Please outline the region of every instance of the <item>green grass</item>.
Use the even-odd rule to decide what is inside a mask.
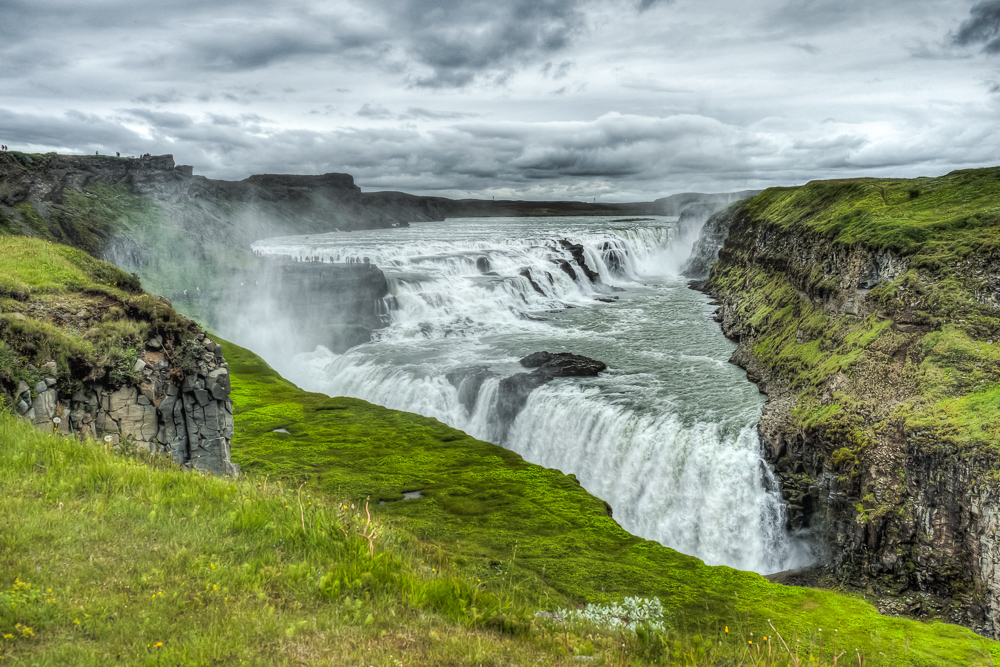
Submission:
[[[860,243],[877,248],[887,248],[912,256],[913,266],[941,267],[974,253],[988,252],[1000,247],[1000,168],[955,171],[937,178],[900,179],[877,179],[869,178],[811,182],[801,187],[768,189],[747,202],[747,209],[752,217],[786,229],[802,229],[820,233],[842,244],[849,245]]]
[[[137,278],[80,250],[35,238],[8,236],[0,238],[0,388],[11,390],[19,379],[33,383],[41,379],[35,367],[54,359],[58,365],[57,378],[61,392],[71,394],[84,379],[97,380],[107,375],[114,385],[120,384],[131,372],[139,350],[151,335],[160,334],[165,340],[182,339],[191,335],[192,323],[180,316],[168,305],[143,292]]]
[[[379,664],[387,664],[395,646],[429,650],[434,626],[474,647],[503,652],[510,638],[483,630],[489,623],[515,619],[509,598],[472,582],[426,569],[392,549],[392,533],[379,527],[379,549],[372,554],[365,535],[372,532],[364,511],[255,477],[238,481],[216,479],[179,471],[164,459],[130,459],[91,443],[77,443],[39,433],[0,414],[0,481],[5,489],[0,509],[6,527],[0,535],[0,658],[33,665],[172,664],[342,664],[380,657]],[[540,648],[518,645],[517,658],[535,660]],[[446,658],[448,645],[431,652]]]
[[[37,239],[21,237],[0,237],[0,297],[11,297],[23,300],[31,294],[50,294],[85,291],[93,291],[113,294],[136,293],[140,291],[139,280],[108,263],[98,260],[82,250]]]
[[[770,618],[786,638],[814,644],[819,628],[838,630],[842,641],[860,649],[875,665],[880,651],[904,664],[990,664],[986,655],[999,647],[955,626],[919,623],[880,616],[862,600],[820,591],[772,584],[755,574],[706,565],[693,558],[628,534],[606,515],[604,504],[559,472],[527,463],[514,453],[474,439],[435,420],[381,408],[354,399],[332,398],[299,390],[247,350],[223,342],[232,373],[237,435],[233,442],[234,459],[252,473],[303,481],[316,491],[358,503],[369,497],[379,520],[412,537],[411,545],[445,567],[455,568],[493,586],[506,586],[539,607],[552,608],[578,603],[615,600],[629,595],[662,599],[671,627],[684,633],[717,634],[725,625],[765,636]],[[402,493],[419,490],[423,498],[401,501]]]
[[[910,434],[923,432],[925,436],[917,440],[933,440],[935,446],[952,446],[959,450],[974,448],[980,451],[988,451],[993,457],[1000,456],[1000,345],[974,339],[958,327],[949,325],[924,337],[922,341],[924,356],[919,367],[919,380],[922,400],[915,401],[905,412],[906,422]]]

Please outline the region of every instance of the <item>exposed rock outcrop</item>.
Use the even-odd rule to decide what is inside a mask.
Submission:
[[[544,351],[534,353],[520,360],[522,366],[536,369],[530,373],[518,373],[501,380],[498,387],[496,411],[503,429],[507,429],[523,408],[531,391],[558,377],[593,377],[607,369],[606,363],[583,356],[567,353],[552,353]]]
[[[51,374],[32,387],[20,381],[14,393],[15,412],[41,429],[82,438],[103,439],[115,446],[135,446],[152,453],[168,454],[176,463],[204,472],[222,475],[237,475],[238,467],[230,461],[230,440],[234,436],[229,371],[220,346],[200,333],[177,351],[182,363],[175,358],[172,342],[153,337],[133,369],[143,377],[140,384],[115,387],[100,383],[86,383],[70,395],[60,395],[57,388],[56,363],[45,364],[38,370]]]

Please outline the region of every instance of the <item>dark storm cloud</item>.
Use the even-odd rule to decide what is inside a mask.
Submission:
[[[464,86],[485,75],[497,80],[536,58],[543,58],[564,48],[585,29],[584,2],[571,0],[509,0],[505,2],[489,0],[384,0],[381,4],[397,33],[403,36],[405,53],[419,65],[429,68],[430,72],[416,75],[412,81],[418,86],[435,88]]]
[[[742,145],[744,152],[756,141],[739,130],[703,117],[652,118],[611,114],[588,122],[538,123],[469,122],[431,133],[379,131],[361,128],[338,133],[335,140],[342,169],[354,173],[358,182],[368,188],[409,188],[425,192],[444,191],[453,194],[511,186],[528,196],[564,190],[567,179],[582,191],[612,192],[615,182],[626,176],[635,183],[644,183],[651,194],[659,189],[653,182],[694,168],[745,177],[750,169],[748,157],[735,148]]]
[[[672,4],[675,0],[640,0],[638,4],[638,9],[640,13],[646,11],[656,5],[661,4]]]
[[[382,28],[348,25],[328,16],[317,16],[304,12],[284,17],[280,22],[266,16],[248,16],[212,22],[185,35],[168,56],[159,55],[151,58],[151,62],[164,62],[165,57],[189,66],[235,72],[261,69],[276,64],[288,62],[303,62],[329,57],[375,60],[386,47],[387,34]]]
[[[986,0],[973,6],[970,11],[970,16],[960,27],[958,31],[953,37],[953,43],[960,46],[969,46],[975,44],[983,44],[983,51],[992,54],[1000,54],[1000,0]]]
[[[412,87],[461,88],[477,82],[501,84],[530,64],[547,61],[588,31],[588,12],[603,5],[594,0],[335,0],[320,5],[302,0],[228,0],[210,3],[192,0],[158,3],[112,0],[88,3],[59,0],[7,0],[0,9],[0,51],[5,65],[18,64],[36,71],[64,69],[80,54],[114,61],[117,67],[139,72],[149,70],[181,76],[195,72],[237,73],[258,71],[281,64],[330,66],[342,61],[376,65],[384,72],[403,75]],[[674,0],[610,0],[627,12],[641,12]],[[63,45],[45,36],[63,34],[72,25],[73,42]],[[157,100],[153,93],[143,93],[134,98],[141,103],[168,103],[170,99]],[[557,64],[554,75],[565,75],[566,67]]]

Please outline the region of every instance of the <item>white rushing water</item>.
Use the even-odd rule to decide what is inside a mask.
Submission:
[[[707,297],[688,288],[679,273],[699,230],[679,228],[674,218],[630,220],[578,217],[574,218],[480,218],[416,224],[411,228],[266,239],[253,244],[256,251],[344,262],[368,258],[386,273],[392,293],[391,325],[376,333],[376,340],[338,355],[324,348],[293,356],[283,351],[274,327],[256,326],[237,333],[236,339],[260,352],[280,372],[307,390],[354,397],[437,418],[477,437],[511,448],[533,462],[575,474],[589,491],[612,504],[616,520],[629,531],[713,563],[766,573],[801,566],[810,561],[806,545],[785,533],[783,510],[775,481],[761,458],[756,428],[763,399],[741,371],[727,362],[733,348],[713,321]],[[525,370],[517,360],[539,350],[580,354],[607,362],[609,369],[596,378],[559,378],[532,391],[524,407],[510,423],[502,423],[496,412],[497,387],[503,378]],[[565,242],[582,245],[586,266],[601,277],[591,282],[579,268]]]

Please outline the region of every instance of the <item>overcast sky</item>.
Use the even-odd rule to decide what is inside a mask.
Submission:
[[[724,191],[801,183],[815,178],[938,175],[954,169],[1000,164],[1000,0],[754,0],[157,0],[0,0],[0,142],[16,150],[114,154],[167,153],[210,178],[241,179],[255,173],[350,172],[365,191],[387,189],[448,196],[548,199],[646,200],[682,191]]]

